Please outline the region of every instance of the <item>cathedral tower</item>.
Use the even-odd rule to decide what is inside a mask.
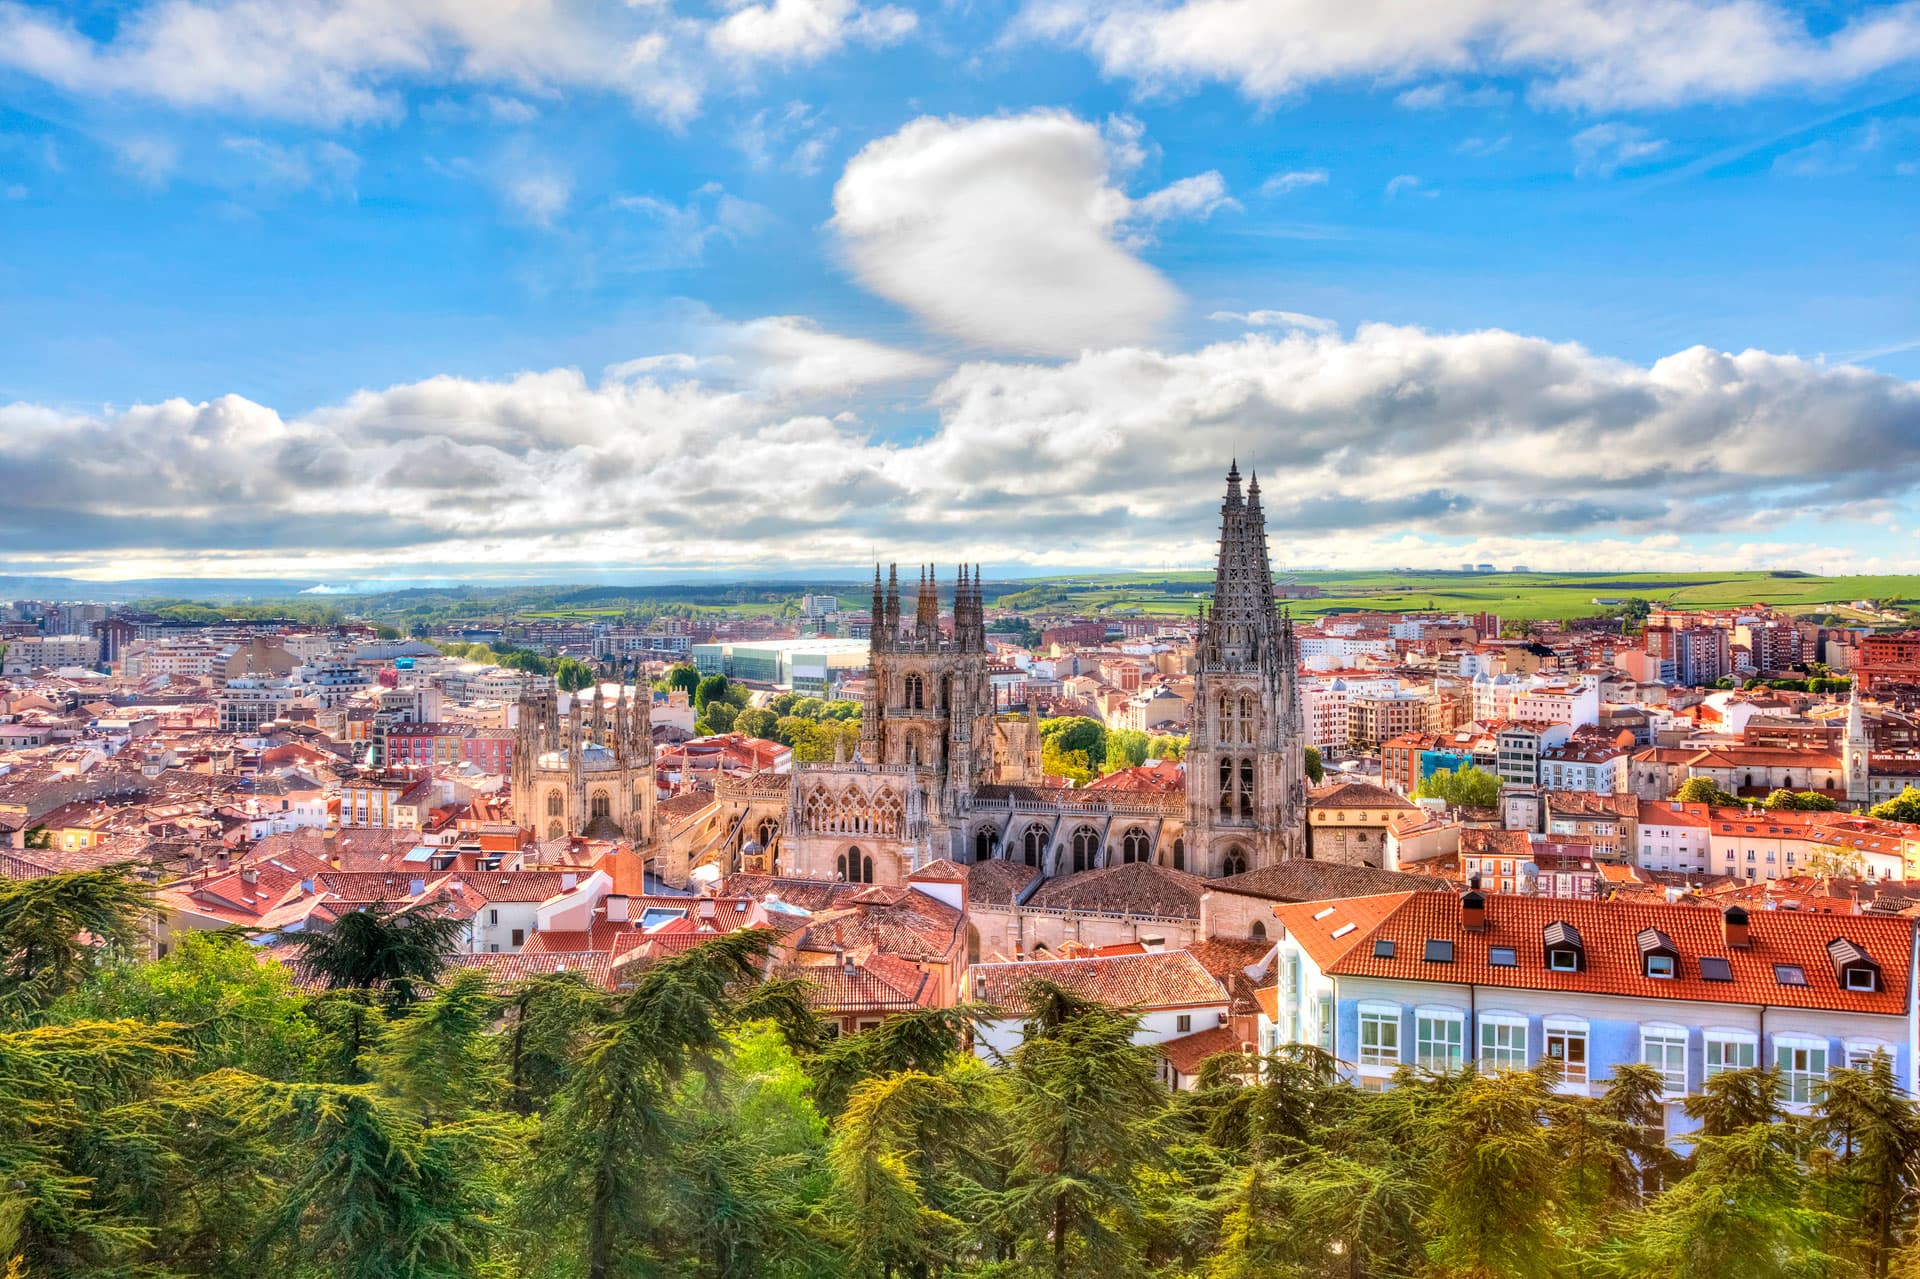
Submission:
[[[631,701],[623,684],[616,692],[605,686],[573,693],[564,712],[552,688],[520,699],[513,741],[511,788],[515,820],[544,840],[576,835],[622,840],[641,848],[651,842],[656,797],[650,693],[643,685]]]
[[[1196,682],[1186,774],[1188,868],[1210,876],[1228,875],[1305,855],[1306,794],[1304,768],[1304,729],[1297,688],[1297,652],[1290,619],[1277,611],[1257,475],[1242,494],[1237,462],[1228,472],[1212,607],[1203,611],[1196,647]]]

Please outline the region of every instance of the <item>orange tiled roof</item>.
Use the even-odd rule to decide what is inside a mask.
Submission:
[[[1907,919],[1769,911],[1752,911],[1749,947],[1730,950],[1724,941],[1719,911],[1690,906],[1620,901],[1605,902],[1488,895],[1486,930],[1472,933],[1460,928],[1460,900],[1453,895],[1409,894],[1372,928],[1357,928],[1344,955],[1325,968],[1333,974],[1643,998],[1812,1008],[1900,1016],[1906,1013],[1914,923]],[[1854,942],[1881,968],[1884,989],[1871,993],[1842,990],[1826,946],[1836,938]],[[1575,927],[1583,944],[1587,967],[1578,973],[1547,970],[1543,930],[1559,920]],[[1651,927],[1671,937],[1680,955],[1679,974],[1670,980],[1644,977],[1635,934]],[[1727,959],[1733,980],[1722,982],[1703,980],[1698,960],[1702,955]],[[1427,963],[1423,956],[1428,939],[1453,941],[1452,963]],[[1807,984],[1782,986],[1775,978],[1775,964],[1799,966]],[[1487,963],[1489,947],[1512,947],[1516,965],[1496,967]],[[1393,958],[1376,958],[1372,941],[1395,941]]]
[[[1197,1075],[1206,1060],[1218,1054],[1239,1051],[1243,1044],[1230,1026],[1217,1026],[1165,1041],[1158,1045],[1158,1051],[1179,1075],[1189,1077]]]
[[[1328,969],[1363,939],[1371,929],[1410,897],[1431,895],[1448,903],[1455,900],[1451,895],[1398,892],[1369,896],[1292,903],[1274,907],[1274,913],[1286,932],[1323,971]]]
[[[1022,1009],[1026,984],[1036,980],[1050,981],[1083,997],[1122,1007],[1157,1008],[1228,1004],[1228,994],[1192,955],[1183,950],[1153,954],[1029,962],[985,963],[972,966],[975,997],[1014,1014]]]

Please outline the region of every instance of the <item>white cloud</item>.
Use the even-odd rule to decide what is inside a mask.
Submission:
[[[1132,218],[1152,224],[1184,218],[1204,221],[1221,209],[1238,210],[1241,206],[1227,194],[1225,181],[1216,170],[1178,180],[1133,202]]]
[[[1274,174],[1263,183],[1261,189],[1262,194],[1269,197],[1286,194],[1296,190],[1327,184],[1331,175],[1324,169],[1286,171]]]
[[[1583,130],[1570,139],[1576,160],[1575,173],[1581,176],[1611,177],[1622,168],[1630,168],[1660,155],[1667,148],[1664,140],[1654,138],[1643,128],[1606,121]]]
[[[117,168],[143,185],[152,188],[163,187],[178,168],[180,160],[178,146],[169,139],[150,134],[117,139],[110,142]]]
[[[1454,147],[1454,153],[1475,158],[1483,158],[1497,153],[1505,149],[1511,141],[1511,135],[1503,135],[1497,138],[1470,137],[1463,140]]]
[[[1771,563],[1873,568],[1878,557],[1779,536],[1781,524],[1818,520],[1849,528],[1911,504],[1920,481],[1920,383],[1753,350],[1732,355],[1695,346],[1646,366],[1503,331],[1446,334],[1365,324],[1349,337],[1297,327],[1173,353],[1138,347],[1094,352],[1058,365],[983,360],[955,368],[924,401],[935,426],[915,439],[880,438],[854,415],[803,412],[795,397],[927,376],[934,367],[911,353],[834,335],[796,317],[772,317],[717,332],[711,350],[618,368],[596,385],[566,368],[490,381],[443,377],[366,392],[293,418],[236,396],[75,415],[25,403],[0,407],[0,465],[12,482],[0,529],[9,557],[94,571],[280,572],[434,562],[436,575],[562,564],[737,567],[859,563],[876,544],[902,559],[948,556],[1053,566],[1207,562],[1224,459],[1258,464],[1277,557],[1354,564],[1444,564],[1468,557],[1563,568],[1722,567]],[[1808,452],[1808,423],[1820,424],[1820,448]]]
[[[1415,110],[1436,110],[1454,108],[1486,108],[1503,106],[1512,101],[1513,95],[1508,91],[1488,84],[1471,88],[1452,82],[1439,82],[1414,87],[1396,95],[1395,102],[1402,107]]]
[[[1271,327],[1303,330],[1316,333],[1336,333],[1339,326],[1334,320],[1299,312],[1280,310],[1257,310],[1250,312],[1215,311],[1207,316],[1210,321],[1241,324],[1253,327]]]
[[[652,224],[657,234],[644,240],[639,267],[683,266],[701,262],[709,246],[719,241],[734,243],[761,233],[774,223],[774,215],[765,207],[726,192],[716,183],[707,183],[679,203],[649,195],[626,196],[615,198],[614,207],[640,216]]]
[[[867,10],[850,0],[770,0],[765,4],[744,4],[709,30],[708,39],[715,49],[733,56],[782,62],[810,62],[834,52],[851,40],[876,46],[896,43],[912,32],[917,20],[911,12],[891,5]]]
[[[1148,91],[1165,91],[1203,82],[1230,82],[1251,98],[1267,102],[1331,83],[1388,84],[1433,76],[1512,75],[1528,82],[1530,98],[1542,105],[1596,109],[1660,107],[1700,101],[1740,101],[1771,92],[1841,86],[1920,57],[1920,5],[1899,3],[1864,9],[1824,34],[1814,34],[1801,12],[1772,0],[1396,0],[1369,5],[1251,0],[1181,0],[1172,4],[1097,0],[1031,0],[1016,29],[1086,47],[1109,76],[1132,80]],[[1454,90],[1423,84],[1402,95],[1409,107],[1443,106]]]
[[[673,15],[639,6],[580,7],[562,0],[169,0],[133,10],[122,18],[110,39],[96,40],[50,14],[9,0],[0,0],[0,63],[81,95],[137,95],[179,108],[222,110],[333,125],[394,119],[404,111],[403,90],[412,85],[459,83],[551,92],[574,87],[616,93],[669,121],[685,120],[697,108],[701,90],[699,70],[688,65]],[[501,102],[510,117],[522,112]]]
[[[324,195],[352,197],[361,158],[354,152],[330,140],[285,144],[254,137],[233,137],[223,140],[222,150],[240,162],[240,169],[234,176],[241,185],[264,189],[299,191],[311,188]]]
[[[1383,194],[1386,199],[1392,200],[1403,194],[1416,194],[1430,197],[1436,194],[1433,190],[1425,188],[1423,181],[1419,176],[1410,174],[1401,174],[1390,179],[1385,185]]]
[[[795,100],[778,110],[763,107],[735,132],[734,142],[755,169],[765,170],[775,167],[808,176],[818,173],[823,166],[828,149],[837,137],[839,130],[822,122],[821,113],[805,102]]]
[[[914,312],[930,326],[981,347],[1032,354],[1061,354],[1150,338],[1175,307],[1179,296],[1164,278],[1127,249],[1127,222],[1142,212],[1114,181],[1115,171],[1132,161],[1136,142],[1123,137],[1124,155],[1097,127],[1063,112],[1039,111],[1021,115],[968,120],[924,117],[865,147],[849,162],[835,190],[833,223],[854,273],[866,287]],[[1188,187],[1154,207],[1167,214],[1192,201],[1196,188]]]
[[[536,165],[528,168],[512,167],[500,174],[500,194],[512,210],[525,221],[549,229],[559,217],[564,214],[571,200],[572,180],[566,172],[550,165]]]

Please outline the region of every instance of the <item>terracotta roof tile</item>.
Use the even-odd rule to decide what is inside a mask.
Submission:
[[[1052,982],[1081,996],[1120,1007],[1159,1008],[1228,1004],[1228,994],[1194,957],[1185,950],[1152,954],[1029,962],[975,964],[971,969],[974,997],[1014,1014],[1021,1008],[1027,984],[1038,979]]]
[[[1316,900],[1403,891],[1448,891],[1449,884],[1435,877],[1315,860],[1292,860],[1211,881],[1212,889],[1288,902]]]
[[[1109,913],[1125,913],[1181,918],[1198,918],[1200,896],[1209,883],[1203,877],[1143,862],[1137,862],[1065,875],[1048,881],[1026,902],[1029,906]]]
[[[1488,895],[1485,932],[1462,931],[1458,898],[1451,895],[1410,894],[1372,929],[1362,927],[1350,936],[1360,941],[1393,940],[1394,958],[1377,958],[1371,945],[1354,944],[1328,969],[1335,974],[1666,999],[1830,1009],[1899,1016],[1906,1012],[1914,922],[1906,918],[1782,911],[1752,911],[1749,948],[1731,949],[1724,944],[1721,912],[1709,908],[1624,901],[1599,902]],[[1854,941],[1880,966],[1885,987],[1875,994],[1842,990],[1826,947],[1834,938]],[[1644,977],[1635,934],[1653,927],[1672,938],[1680,954],[1679,974],[1670,980]],[[1580,972],[1548,971],[1545,966],[1544,930],[1558,921],[1575,927],[1583,943],[1587,966]],[[1704,981],[1698,960],[1703,956],[1725,958],[1731,971],[1731,981]],[[1452,964],[1425,963],[1423,953],[1427,939],[1453,940]],[[1806,985],[1781,985],[1774,965],[1797,965],[1804,974]],[[1486,952],[1493,946],[1512,947],[1516,965],[1491,967]]]
[[[1217,1026],[1161,1042],[1158,1046],[1158,1051],[1180,1076],[1190,1077],[1196,1076],[1207,1059],[1222,1053],[1239,1051],[1244,1046],[1230,1026]]]

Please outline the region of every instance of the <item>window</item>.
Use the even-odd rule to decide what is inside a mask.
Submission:
[[[489,916],[488,921],[489,925],[498,925],[499,921],[499,913],[497,908],[490,908],[488,914]]]
[[[1703,956],[1697,960],[1702,980],[1717,982],[1730,982],[1732,978],[1729,961],[1722,957]]]
[[[1773,971],[1778,985],[1803,987],[1808,984],[1803,968],[1796,965],[1776,964]]]
[[[1802,1040],[1776,1041],[1776,1064],[1780,1073],[1780,1093],[1784,1101],[1796,1104],[1807,1104],[1814,1100],[1815,1087],[1826,1079],[1828,1049],[1824,1041]]]
[[[1575,951],[1569,950],[1554,950],[1548,952],[1547,960],[1549,969],[1556,971],[1572,972],[1578,970],[1578,957]]]
[[[1705,1038],[1705,1078],[1710,1078],[1727,1071],[1753,1068],[1757,1061],[1757,1045],[1753,1036],[1708,1033]]]
[[[1871,992],[1877,989],[1876,973],[1873,969],[1861,967],[1844,969],[1844,988],[1850,991]]]
[[[1488,955],[1488,962],[1490,966],[1499,967],[1517,967],[1517,955],[1514,948],[1506,947],[1490,947]]]
[[[1668,1095],[1684,1094],[1687,1090],[1687,1065],[1686,1061],[1687,1031],[1676,1027],[1649,1027],[1642,1030],[1642,1062],[1660,1071]]]
[[[1398,1009],[1377,1009],[1363,1006],[1360,1011],[1360,1038],[1359,1065],[1394,1068],[1400,1064],[1399,1035],[1401,1025]]]
[[[523,945],[525,940],[525,929],[516,928],[511,931],[511,944],[516,947]]]
[[[1675,960],[1671,956],[1656,954],[1646,956],[1646,975],[1651,978],[1670,979],[1674,977]]]
[[[1556,1026],[1548,1025],[1545,1037],[1545,1057],[1560,1064],[1564,1084],[1584,1085],[1588,1082],[1587,1031],[1585,1027]]]
[[[1428,939],[1425,943],[1424,952],[1424,962],[1433,963],[1453,963],[1453,943],[1449,940]]]
[[[1891,1050],[1884,1044],[1865,1041],[1850,1041],[1845,1046],[1846,1069],[1864,1071],[1870,1068],[1876,1055],[1885,1054],[1891,1058]]]
[[[1335,1027],[1334,1019],[1335,1011],[1331,994],[1322,994],[1317,999],[1316,1014],[1319,1048],[1331,1054],[1334,1047],[1333,1039]]]
[[[1192,1027],[1192,1018],[1190,1014],[1179,1014],[1176,1020],[1176,1028],[1178,1033],[1183,1034],[1191,1033]]]
[[[1459,1013],[1449,1010],[1420,1011],[1416,1017],[1416,1060],[1422,1068],[1437,1072],[1446,1072],[1459,1069],[1463,1058],[1463,1021]]]
[[[1482,1068],[1488,1070],[1526,1070],[1527,1044],[1527,1026],[1523,1019],[1497,1014],[1483,1014],[1480,1029],[1480,1060]]]
[[[1379,959],[1391,959],[1395,957],[1395,942],[1390,939],[1378,939],[1374,942],[1373,951],[1373,957]]]

